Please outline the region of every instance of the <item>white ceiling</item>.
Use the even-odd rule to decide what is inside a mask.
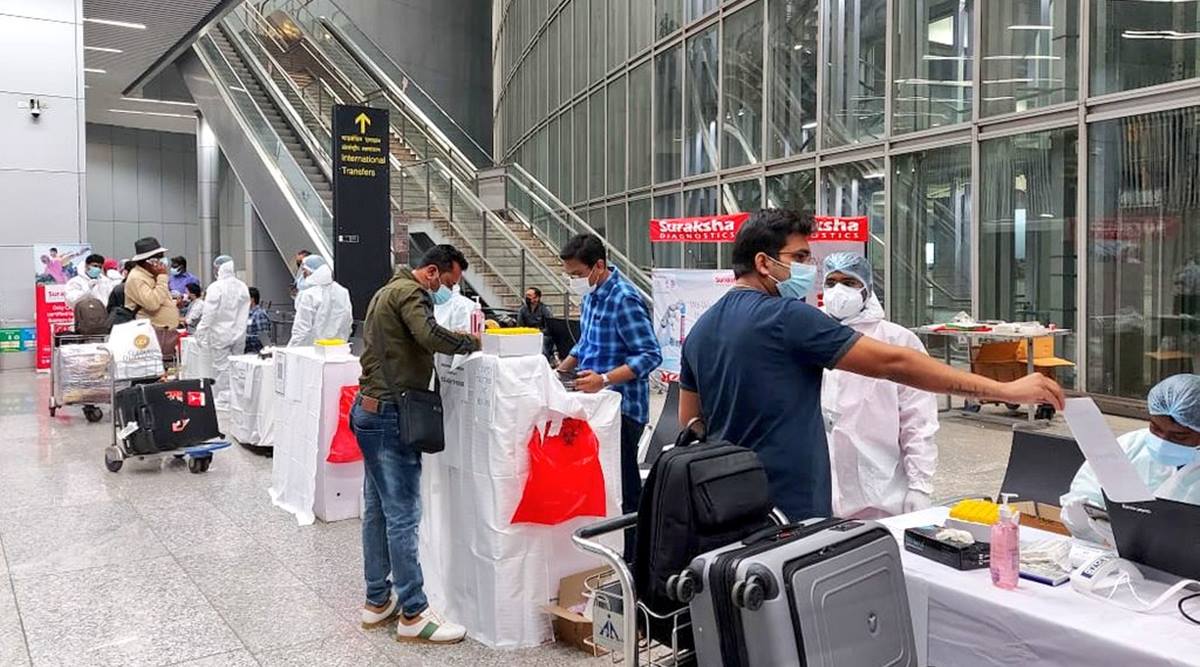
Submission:
[[[84,67],[105,70],[85,73],[86,88],[86,116],[88,122],[180,132],[195,132],[194,107],[137,101],[122,100],[122,92],[220,4],[221,0],[83,0],[84,19],[105,19],[146,25],[144,30],[88,22],[84,22]],[[161,80],[133,92],[133,96],[189,98],[173,81],[169,71]],[[175,115],[162,116],[114,112],[110,109]],[[88,48],[120,49],[121,53],[100,51]]]

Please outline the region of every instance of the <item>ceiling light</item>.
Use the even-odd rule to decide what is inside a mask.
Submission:
[[[1194,32],[1181,32],[1173,30],[1125,30],[1122,34],[1122,38],[1129,39],[1160,40],[1178,41],[1200,39],[1200,33]]]
[[[85,45],[83,49],[92,51],[117,54],[123,53],[123,50],[119,49],[106,47],[88,46]]]
[[[882,172],[876,172],[863,175],[863,180],[874,180],[883,179],[886,175]]]
[[[990,56],[984,56],[984,60],[1000,61],[1015,60],[1027,60],[1056,61],[1061,60],[1062,56],[1044,55],[994,55]]]
[[[195,117],[191,115],[171,113],[134,110],[116,109],[110,109],[107,110],[112,113],[132,114],[162,117],[170,117],[177,118],[194,119]]]
[[[106,74],[108,72],[104,69],[84,67],[84,73]]]
[[[107,19],[91,18],[84,18],[83,21],[90,23],[142,30],[144,30],[148,27],[144,24]]]
[[[193,102],[153,99],[147,98],[125,97],[121,97],[123,101],[143,103],[150,103],[183,106],[194,107],[196,106]]]
[[[1052,31],[1055,27],[1051,25],[1011,25],[1006,28],[1010,30],[1046,31]]]
[[[812,121],[801,126],[801,129],[808,130],[817,128],[818,124],[816,121]]]
[[[1054,214],[1050,213],[1041,213],[1040,216],[1042,218],[1054,218],[1055,216]]]

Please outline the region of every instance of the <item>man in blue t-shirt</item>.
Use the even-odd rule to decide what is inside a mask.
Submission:
[[[913,349],[889,345],[860,335],[803,302],[813,283],[815,271],[807,239],[812,229],[812,216],[785,210],[765,210],[754,213],[738,232],[731,252],[736,285],[699,319],[689,333],[682,351],[679,423],[692,426],[697,419],[715,440],[725,440],[756,450],[766,468],[772,501],[792,520],[832,515],[830,464],[821,410],[822,370],[836,369],[897,382],[927,391],[1013,403],[1046,403],[1062,409],[1063,390],[1053,381],[1038,373],[1006,384],[948,367]]]

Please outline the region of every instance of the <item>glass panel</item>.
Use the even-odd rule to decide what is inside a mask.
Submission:
[[[561,82],[560,100],[565,103],[575,92],[573,70],[573,49],[577,49],[577,39],[573,39],[574,13],[575,3],[571,2],[564,6],[560,13],[561,31],[560,51],[562,59],[559,65],[561,72],[560,78]]]
[[[548,69],[549,85],[548,99],[550,109],[556,109],[561,103],[560,75],[565,61],[559,59],[560,48],[559,29],[562,14],[558,14],[551,22],[548,31],[546,50],[548,57]]]
[[[980,315],[985,318],[1058,324],[1060,328],[1076,329],[1076,211],[1078,131],[1070,128],[1001,138],[981,143],[980,244]],[[1055,338],[1056,356],[1074,361],[1075,340],[1074,335]],[[1075,386],[1074,370],[1062,367],[1057,375],[1060,382]]]
[[[892,233],[891,263],[893,272],[892,320],[904,326],[916,326],[949,320],[958,312],[971,310],[970,230],[971,222],[970,191],[970,148],[964,145],[911,153],[893,158]]]
[[[625,142],[628,134],[626,124],[626,79],[622,76],[608,86],[608,137],[607,146],[608,176],[607,189],[609,193],[623,192],[625,188]]]
[[[654,110],[655,119],[654,144],[654,174],[656,182],[670,181],[680,177],[680,169],[682,146],[681,107],[682,102],[680,46],[677,46],[655,57]]]
[[[649,239],[649,220],[651,216],[651,205],[650,198],[643,198],[631,200],[628,206],[628,249],[627,256],[634,265],[649,271],[651,264],[651,245]]]
[[[866,250],[873,267],[874,291],[882,303],[886,301],[885,277],[887,265],[885,243],[885,190],[886,180],[882,160],[871,159],[857,162],[822,168],[821,201],[825,214],[839,216],[868,216],[871,237]],[[782,176],[794,180],[778,184],[780,203],[785,202],[789,193],[795,193],[792,206],[801,206],[810,211],[815,198],[810,185],[813,177],[808,170]],[[769,205],[775,206],[776,189],[769,178],[768,183]]]
[[[591,0],[591,39],[590,46],[591,58],[590,77],[587,84],[597,81],[603,77],[606,70],[606,36],[607,6],[615,0]]]
[[[959,0],[943,2],[895,2],[896,11],[893,38],[895,47],[893,68],[894,88],[892,133],[896,134],[965,122],[971,118],[972,90],[972,64],[971,15],[973,0]]]
[[[1200,106],[1093,123],[1089,129],[1087,262],[1088,266],[1088,391],[1143,400],[1149,388],[1168,375],[1200,369],[1200,229]]]
[[[653,265],[657,267],[672,268],[682,268],[682,243],[672,242],[650,243],[652,249]],[[675,218],[681,215],[681,196],[678,192],[666,195],[656,196],[653,200],[653,214],[655,219]]]
[[[573,113],[569,109],[560,116],[560,156],[561,182],[561,191],[557,193],[560,199],[565,202],[575,202],[573,183],[574,164],[573,155],[573,138],[575,134],[573,130]]]
[[[687,19],[689,23],[707,14],[718,6],[718,0],[685,0]]]
[[[685,206],[684,215],[689,216],[712,215],[719,213],[715,187],[704,187],[684,192]],[[707,269],[717,269],[718,244],[712,243],[684,243],[684,268]]]
[[[574,8],[575,26],[574,81],[571,90],[573,95],[586,87],[588,80],[588,68],[589,36],[588,27],[589,17],[587,0],[571,0]],[[599,3],[604,0],[594,0]]]
[[[605,217],[605,209],[602,207],[596,207],[588,211],[586,218],[589,225],[599,236],[607,238],[607,233]]]
[[[817,129],[816,100],[818,0],[770,0],[768,4],[770,33],[768,37],[768,60],[767,77],[770,109],[767,140],[768,159],[787,157],[814,149]]]
[[[630,0],[606,0],[609,6],[608,27],[608,60],[607,65],[608,71],[624,62],[628,54],[628,17]]]
[[[574,193],[576,201],[584,201],[588,199],[588,182],[587,178],[588,168],[588,121],[586,99],[577,103],[573,110],[574,124]]]
[[[626,231],[627,227],[625,217],[625,203],[619,203],[607,207],[606,219],[607,231],[606,238],[614,245],[618,252],[625,253],[627,249]]]
[[[637,54],[650,45],[653,38],[654,22],[654,3],[650,0],[630,0],[629,30],[630,34],[630,54]]]
[[[685,160],[685,175],[693,175],[707,172],[717,168],[718,59],[717,42],[717,27],[715,25],[703,33],[687,41],[687,72],[685,128],[686,145]]]
[[[722,184],[723,198],[723,208],[725,213],[748,212],[753,212],[762,208],[762,188],[758,179]]]
[[[1077,96],[1078,76],[1078,0],[984,0],[981,76],[981,113],[985,116],[1021,111],[1075,100]]]
[[[851,144],[882,138],[884,131],[885,98],[887,88],[885,62],[886,56],[886,0],[862,0],[851,3],[839,3],[829,8],[826,31],[827,55],[824,103],[824,142],[826,146]]]
[[[1092,0],[1091,29],[1091,95],[1099,95],[1196,77],[1200,74],[1200,42],[1196,38],[1200,28],[1200,3],[1193,0],[1181,2],[1164,2],[1160,0]]]
[[[763,7],[759,1],[725,19],[722,56],[724,60],[723,84],[724,106],[723,145],[723,167],[731,167],[761,162],[762,118]]]
[[[655,0],[655,22],[656,28],[655,37],[660,38],[675,32],[682,26],[682,0]]]
[[[561,163],[560,159],[561,151],[559,144],[561,117],[556,117],[547,125],[549,129],[548,136],[548,177],[545,184],[547,188],[561,198]]]
[[[630,73],[629,86],[629,187],[633,189],[650,184],[652,167],[651,136],[651,67],[648,60]]]
[[[590,160],[589,165],[590,179],[589,196],[593,198],[605,196],[605,94],[603,88],[589,97],[590,119],[589,136]]]

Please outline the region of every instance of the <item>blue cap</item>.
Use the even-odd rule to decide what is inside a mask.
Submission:
[[[327,265],[326,261],[323,257],[316,255],[307,255],[302,261],[302,267],[306,268],[310,271],[314,271],[323,266]]]
[[[1148,410],[1151,415],[1168,416],[1178,423],[1194,431],[1200,432],[1200,375],[1192,374],[1177,374],[1164,379],[1152,388],[1147,397]]]
[[[865,257],[859,254],[851,252],[837,252],[825,257],[823,264],[824,276],[835,272],[839,272],[858,279],[868,289],[872,289],[873,283],[873,270],[869,260]]]

